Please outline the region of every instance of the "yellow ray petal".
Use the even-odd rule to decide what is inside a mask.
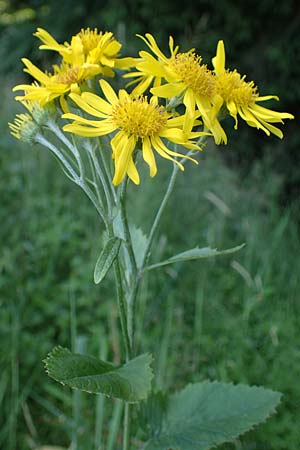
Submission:
[[[137,34],[138,37],[141,38],[154,54],[159,58],[164,61],[167,61],[167,57],[162,53],[157,44],[154,38],[150,33],[146,33],[145,37]]]
[[[173,153],[175,152],[170,152],[170,151],[163,143],[159,137],[152,137],[151,140],[151,142],[156,151],[164,158],[170,160],[176,164],[178,165],[181,170],[184,170],[184,166],[179,162],[170,156],[169,153]],[[175,156],[183,156],[184,158],[184,155],[177,154],[175,153]]]
[[[102,113],[105,115],[111,115],[112,109],[112,108],[111,104],[95,94],[87,92],[84,92],[81,97],[82,97],[84,101],[86,101],[89,105],[100,113]]]
[[[136,185],[140,184],[140,179],[139,174],[135,165],[133,161],[132,156],[129,161],[127,172],[127,173],[129,177]]]
[[[119,101],[117,96],[115,92],[111,86],[108,82],[102,79],[102,80],[99,81],[99,83],[104,94],[109,103],[112,105],[116,104]]]
[[[91,106],[90,105],[87,101],[84,100],[84,98],[83,93],[81,96],[77,94],[70,94],[70,97],[74,102],[77,105],[87,113],[96,117],[102,118],[106,118],[108,116],[107,115]],[[98,96],[97,99],[98,101]]]
[[[283,118],[284,119],[293,119],[294,117],[293,115],[288,113],[275,111],[271,110],[272,109],[265,108],[259,105],[254,104],[253,107],[251,104],[251,110],[255,111],[255,114],[260,117],[268,121],[270,120],[268,119],[275,119],[281,122]]]
[[[34,78],[43,84],[47,84],[46,85],[49,83],[50,79],[46,74],[39,69],[32,63],[26,58],[22,58],[22,61],[26,67],[27,68],[23,70],[28,73]]]
[[[153,79],[153,75],[149,75],[151,76],[143,77],[140,83],[133,89],[132,94],[133,96],[137,96],[141,95],[147,90],[151,83]],[[134,80],[135,83],[138,80]],[[128,83],[128,85],[132,83]]]
[[[68,124],[63,127],[63,130],[69,132],[79,135],[79,136],[92,137],[100,136],[108,134],[110,130],[109,126],[101,125],[97,128],[87,127],[89,126],[82,125],[75,123],[71,123],[73,124]]]
[[[149,137],[145,137],[142,142],[142,152],[144,161],[148,164],[150,171],[150,176],[153,177],[155,176],[157,172],[157,168],[154,154],[151,147],[151,143]]]
[[[118,148],[117,146],[114,150],[115,158],[115,171],[113,179],[113,184],[116,185],[120,184],[124,178],[128,170],[129,163],[132,158],[132,153],[134,149],[136,141],[133,136],[128,138],[125,134],[123,138],[118,144]]]
[[[212,59],[212,63],[214,67],[215,71],[216,74],[219,75],[223,74],[225,71],[225,48],[223,40],[219,40],[217,47],[217,49],[216,56]]]
[[[61,46],[47,31],[42,28],[37,28],[37,32],[33,33],[33,35],[40,39],[40,41],[44,43],[46,45],[41,45],[40,44],[39,49],[46,49],[59,51],[61,47]]]
[[[158,87],[154,87],[150,90],[153,95],[164,98],[171,98],[173,97],[181,94],[185,88],[184,83],[169,83]]]

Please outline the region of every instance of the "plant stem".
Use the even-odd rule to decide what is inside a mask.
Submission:
[[[91,190],[84,179],[78,175],[69,163],[61,152],[50,142],[46,138],[40,134],[36,134],[36,141],[42,145],[50,150],[58,159],[63,165],[67,171],[67,176],[76,184],[82,188],[93,204],[104,223],[107,225],[107,220],[101,208],[98,203],[98,200],[94,193]]]
[[[123,342],[125,350],[125,354],[126,362],[130,360],[131,354],[131,349],[127,326],[127,317],[125,304],[124,297],[124,292],[122,282],[121,269],[120,267],[119,256],[114,263],[114,268],[115,276],[117,291],[118,304],[121,326]]]
[[[37,134],[35,140],[39,143],[50,150],[60,161],[65,167],[66,169],[69,173],[69,175],[76,184],[80,184],[80,178],[69,163],[58,149],[43,136],[41,134]]]
[[[125,237],[125,240],[128,251],[130,262],[130,268],[134,279],[136,277],[137,273],[137,267],[134,253],[132,243],[130,231],[127,217],[126,206],[126,197],[127,179],[125,179],[121,185],[120,196],[121,218],[122,223]]]
[[[128,332],[128,326],[127,317],[124,299],[124,293],[122,283],[120,264],[118,258],[114,264],[116,284],[117,284],[117,291],[119,311],[121,324],[122,333],[123,341],[125,349],[125,353],[126,361],[129,361],[132,353],[130,340]],[[123,450],[129,450],[130,440],[130,407],[129,403],[125,402],[124,424],[123,445]]]
[[[86,149],[90,155],[92,159],[96,172],[98,176],[103,187],[110,219],[111,221],[112,214],[112,210],[113,200],[111,197],[111,195],[107,182],[96,155],[95,150],[91,145],[89,141],[86,144]]]
[[[128,223],[126,207],[126,194],[127,180],[124,180],[121,186],[120,195],[121,219],[125,238],[126,248],[128,252],[129,260],[129,285],[134,287],[130,290],[129,295],[127,299],[127,329],[130,342],[131,350],[133,350],[134,332],[134,321],[133,317],[134,313],[133,308],[133,303],[132,301],[135,290],[136,281],[137,277],[137,266],[133,248],[129,225]]]
[[[123,444],[123,450],[130,450],[130,428],[131,422],[130,411],[131,405],[127,402],[125,403],[124,420],[124,425]]]
[[[107,147],[103,141],[104,137],[99,137],[98,139],[100,150],[100,154],[107,180],[108,180],[108,184],[112,193],[115,202],[117,202],[117,195],[114,187],[112,184],[112,178],[110,168],[107,161],[106,154],[107,151],[111,151],[109,145],[109,149],[105,149],[105,145]]]
[[[126,245],[128,253],[129,259],[124,261],[129,265],[129,296],[127,299],[127,310],[125,310],[123,285],[122,284],[121,267],[118,259],[114,264],[117,287],[119,308],[123,338],[127,362],[133,354],[134,342],[135,316],[135,305],[142,273],[150,254],[150,251],[154,236],[167,203],[174,187],[179,168],[177,164],[174,164],[172,172],[166,192],[154,220],[148,239],[141,266],[138,271],[132,244],[126,209],[126,194],[127,180],[123,181],[120,191],[120,200],[121,218]],[[123,450],[130,450],[131,405],[125,402],[123,443]],[[179,163],[184,164],[187,158],[183,158]]]
[[[128,250],[129,261],[127,261],[130,276],[129,277],[129,287],[133,286],[133,291],[135,287],[137,276],[137,268],[136,261],[133,249],[131,236],[127,217],[126,204],[126,196],[127,180],[124,180],[121,186],[120,193],[120,200],[121,218],[127,252]],[[127,299],[126,322],[126,341],[128,338],[128,346],[126,358],[127,360],[131,357],[133,352],[134,336],[134,331],[133,326],[134,322],[133,317],[133,304],[130,300],[132,297],[131,293]],[[123,450],[130,450],[131,409],[130,403],[125,402],[124,419],[123,448]]]
[[[165,193],[162,201],[156,215],[150,231],[145,251],[143,257],[142,262],[136,277],[135,278],[135,282],[129,299],[127,304],[130,304],[130,312],[131,316],[127,320],[132,323],[131,328],[134,335],[135,323],[134,325],[135,315],[135,308],[136,300],[143,272],[149,258],[150,254],[151,247],[153,242],[154,236],[157,230],[159,223],[168,201],[173,191],[179,170],[179,166],[174,163],[172,173]],[[190,155],[193,154],[193,151],[189,151],[186,156],[180,160],[180,164],[184,165]],[[199,141],[201,143],[206,137],[202,137]]]
[[[173,168],[169,183],[163,199],[156,215],[150,231],[146,247],[142,261],[140,272],[142,272],[147,262],[150,255],[150,252],[153,241],[154,236],[159,224],[162,215],[165,209],[167,203],[173,191],[177,176],[179,171],[179,166],[173,162]],[[179,161],[181,165],[184,165],[188,159],[188,157],[194,153],[191,149],[184,158]],[[201,143],[206,139],[206,136],[202,136],[198,142]]]
[[[159,224],[160,220],[174,187],[178,172],[180,168],[173,162],[173,168],[172,172],[166,192],[158,210],[151,228],[143,258],[141,266],[141,271],[145,266],[149,258],[154,236]]]

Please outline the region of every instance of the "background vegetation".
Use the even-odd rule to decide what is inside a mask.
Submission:
[[[49,350],[58,343],[105,356],[117,362],[120,358],[117,312],[113,300],[113,283],[110,279],[99,288],[92,283],[93,267],[101,247],[101,230],[97,218],[84,195],[65,178],[49,155],[43,149],[27,147],[10,138],[6,122],[12,119],[17,109],[10,88],[25,77],[19,58],[26,56],[39,63],[48,64],[49,53],[36,51],[37,43],[32,34],[38,26],[44,27],[59,40],[66,40],[81,28],[89,26],[112,31],[125,43],[124,53],[134,54],[139,43],[133,34],[151,32],[163,47],[171,33],[184,48],[196,47],[208,64],[219,39],[224,38],[230,67],[236,67],[258,83],[262,94],[272,93],[281,96],[280,109],[295,114],[296,120],[285,125],[283,142],[241,125],[238,133],[232,133],[228,147],[205,149],[199,167],[189,166],[179,178],[176,190],[160,230],[159,245],[153,250],[166,256],[196,245],[226,248],[246,241],[247,247],[237,255],[206,263],[190,263],[151,273],[145,282],[138,314],[140,346],[155,355],[158,386],[180,387],[188,382],[207,378],[261,385],[284,392],[283,402],[276,416],[238,442],[223,448],[252,450],[279,449],[299,450],[300,391],[299,387],[300,351],[298,332],[300,324],[299,195],[299,142],[300,58],[299,47],[300,9],[296,1],[275,2],[270,0],[239,2],[227,0],[213,1],[129,0],[122,2],[33,0],[28,1],[0,1],[0,44],[2,99],[0,150],[0,240],[1,244],[0,263],[0,447],[9,450],[26,450],[48,445],[66,447],[71,443],[78,450],[95,450],[99,430],[95,425],[94,398],[87,395],[75,395],[55,384],[45,374],[41,362]],[[160,161],[160,171],[154,181],[145,176],[141,187],[130,186],[131,214],[144,232],[148,231],[150,220],[160,200],[171,166]],[[121,411],[121,404],[106,402],[106,418],[113,414],[111,430],[117,429]],[[106,427],[104,431],[111,449],[116,449],[113,433]]]

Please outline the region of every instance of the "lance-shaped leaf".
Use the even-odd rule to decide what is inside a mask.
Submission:
[[[91,393],[101,393],[110,397],[119,398],[128,402],[133,403],[146,399],[151,388],[151,382],[153,375],[152,370],[150,366],[152,359],[151,355],[147,354],[140,355],[123,365],[117,366],[111,363],[106,362],[91,356],[71,353],[68,349],[59,346],[54,348],[45,360],[45,366],[48,374],[57,381],[72,388],[77,389]]]
[[[280,393],[259,387],[252,387],[244,385],[236,385],[218,382],[207,382],[189,385],[181,391],[170,397],[162,422],[153,436],[146,444],[144,450],[207,450],[217,445],[233,440],[250,429],[255,425],[266,420],[274,411],[280,400]]]
[[[199,248],[197,247],[178,254],[171,257],[166,260],[147,266],[144,270],[150,270],[158,268],[167,265],[179,262],[182,262],[192,260],[209,258],[218,256],[231,254],[236,252],[243,248],[246,244],[242,244],[233,248],[220,251],[216,249],[213,249],[209,247]]]
[[[94,271],[94,283],[99,284],[104,278],[118,254],[121,242],[120,238],[115,237],[108,240],[105,245],[96,263]]]

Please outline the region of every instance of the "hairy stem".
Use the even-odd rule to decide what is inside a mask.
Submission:
[[[96,196],[89,187],[84,179],[79,175],[78,175],[70,164],[59,150],[41,134],[36,134],[36,142],[49,149],[58,159],[62,164],[66,170],[66,174],[72,181],[83,189],[86,194],[93,204],[98,213],[105,224],[107,225],[107,220],[103,212]]]

